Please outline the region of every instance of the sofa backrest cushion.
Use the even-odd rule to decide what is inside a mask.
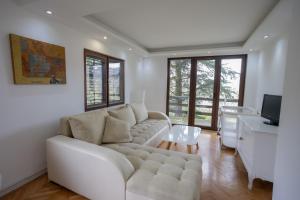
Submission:
[[[73,137],[72,131],[69,122],[69,120],[71,116],[65,116],[60,119],[60,124],[59,131],[58,133],[68,137]],[[75,115],[75,116],[80,115],[87,113],[98,113],[100,114],[104,112],[102,111],[106,111],[106,115],[108,115],[107,112],[107,110],[113,110],[121,108],[119,107],[124,107],[124,105],[120,105],[122,106],[115,106],[113,107],[100,109],[86,112]]]
[[[85,141],[96,144],[101,144],[105,126],[106,120],[106,116],[107,118],[108,114],[106,110],[97,110],[99,111],[88,112],[82,113],[78,115],[70,116],[69,121],[73,137],[77,139]]]
[[[132,106],[127,105],[117,110],[108,111],[111,116],[116,118],[120,120],[127,121],[125,122],[129,123],[130,128],[131,127],[135,125],[136,123],[136,121],[135,116],[131,107]]]
[[[131,105],[132,109],[135,115],[135,118],[138,123],[139,123],[147,119],[148,119],[148,112],[145,105],[143,104],[145,103],[134,103],[132,104]]]
[[[104,133],[102,140],[102,143],[118,143],[131,142],[132,140],[132,138],[130,132],[130,128],[129,123],[126,122],[110,116],[108,116],[106,120],[106,123]]]

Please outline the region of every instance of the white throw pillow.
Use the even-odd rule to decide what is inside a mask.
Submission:
[[[148,112],[144,104],[142,103],[134,103],[132,104],[131,105],[131,106],[135,115],[136,121],[139,123],[147,119],[148,119]]]
[[[131,142],[132,140],[132,138],[130,132],[130,128],[129,124],[125,121],[109,116],[108,116],[106,120],[106,122],[104,134],[103,136],[102,143],[118,143]]]
[[[127,105],[117,110],[109,111],[109,114],[113,117],[118,118],[116,119],[122,120],[128,122],[130,127],[134,126],[136,124],[136,120],[133,112],[131,107]]]
[[[106,110],[102,111],[94,111],[88,112],[73,116],[70,117],[69,122],[71,127],[72,133],[74,138],[88,142],[96,144],[101,144],[102,138],[104,131],[105,124],[108,114]]]

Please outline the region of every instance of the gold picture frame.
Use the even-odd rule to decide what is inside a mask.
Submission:
[[[13,34],[9,34],[10,41],[11,53],[13,69],[14,83],[17,84],[66,84],[66,72],[65,51],[64,47],[28,38]]]

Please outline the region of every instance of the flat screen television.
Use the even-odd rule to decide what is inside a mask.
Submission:
[[[281,106],[281,102],[282,96],[274,95],[264,94],[263,103],[262,107],[261,116],[269,120],[263,123],[270,125],[277,126],[279,125],[280,112]]]

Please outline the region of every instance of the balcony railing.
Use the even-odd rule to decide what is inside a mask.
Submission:
[[[188,103],[189,97],[183,96],[170,96],[169,99],[169,112],[171,112],[177,114],[188,114]],[[196,116],[199,115],[211,116],[212,115],[212,111],[209,112],[209,110],[212,110],[213,106],[213,99],[211,98],[198,97],[197,99],[196,97],[196,103],[195,108],[196,106],[196,110],[195,112]],[[238,103],[238,99],[220,99],[219,101],[221,102],[225,102],[230,104],[234,104]],[[202,103],[202,104],[198,102],[203,102],[204,100],[205,104]],[[178,107],[181,107],[179,110]],[[173,107],[177,107],[177,109],[175,108]],[[201,110],[203,111],[199,111],[199,109]],[[177,102],[180,101],[181,103]]]

